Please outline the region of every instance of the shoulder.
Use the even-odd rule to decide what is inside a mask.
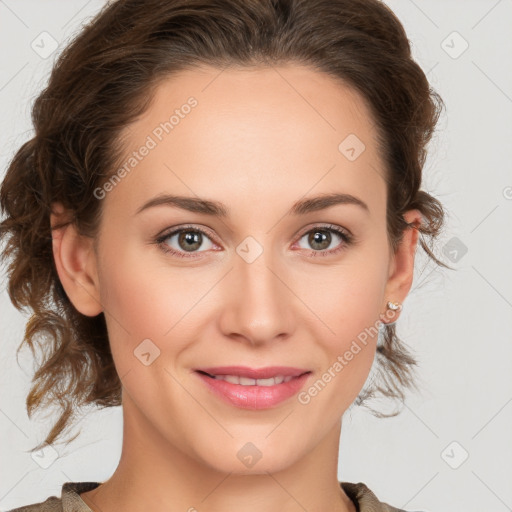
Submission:
[[[374,493],[362,482],[355,483],[347,482],[340,482],[340,485],[347,495],[356,505],[358,512],[409,512],[403,509],[397,508],[386,503],[380,501]]]
[[[44,501],[23,506],[7,511],[8,512],[91,512],[87,506],[80,498],[79,494],[93,489],[99,485],[99,482],[67,482],[62,485],[61,497],[51,496]]]

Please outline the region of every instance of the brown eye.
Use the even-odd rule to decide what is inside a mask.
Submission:
[[[309,232],[308,237],[308,242],[313,249],[318,250],[323,250],[327,249],[330,245],[332,238],[332,236],[330,232],[323,230],[316,230]]]
[[[352,243],[352,237],[353,236],[336,226],[331,225],[316,227],[303,234],[299,241],[299,247],[312,251],[312,256],[323,255],[327,256],[332,255],[344,249]],[[306,242],[307,247],[301,246],[300,241],[304,239],[307,239]],[[336,239],[338,239],[338,244],[336,244]]]
[[[176,229],[163,235],[155,240],[164,251],[180,257],[188,257],[187,252],[192,256],[195,253],[201,253],[213,248],[213,244],[207,233],[200,228],[184,228]],[[202,247],[205,250],[198,250]]]
[[[199,232],[187,231],[183,231],[178,234],[177,242],[180,248],[184,249],[186,251],[194,251],[200,248],[202,241],[203,235]]]

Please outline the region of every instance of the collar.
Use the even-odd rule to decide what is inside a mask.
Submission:
[[[340,486],[347,495],[355,504],[357,512],[405,512],[380,501],[379,501],[375,494],[363,483],[339,482]],[[63,512],[92,512],[90,509],[80,497],[79,494],[94,489],[99,486],[102,482],[65,482],[62,487],[62,491],[61,495]]]

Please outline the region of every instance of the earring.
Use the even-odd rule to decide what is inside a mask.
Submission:
[[[402,303],[398,302],[387,301],[387,309],[389,310],[396,311],[402,308]],[[395,324],[397,320],[396,320],[392,322],[383,322],[382,326],[387,325],[391,325]],[[388,316],[387,311],[385,314],[381,315],[381,319],[382,317],[386,317]]]
[[[403,305],[399,302],[394,302],[388,301],[387,304],[387,308],[393,310],[397,310]]]

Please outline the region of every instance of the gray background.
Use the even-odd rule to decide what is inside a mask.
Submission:
[[[418,251],[418,264],[413,286],[398,323],[398,334],[411,346],[420,363],[418,371],[420,393],[409,394],[402,413],[393,419],[377,419],[361,408],[352,408],[344,417],[340,453],[339,480],[366,483],[381,500],[408,510],[487,512],[512,511],[512,276],[511,265],[512,169],[512,0],[390,0],[386,1],[404,24],[418,61],[448,106],[430,148],[423,188],[438,197],[448,210],[447,227],[436,252],[458,270],[439,270]],[[6,278],[2,273],[0,292],[1,323],[0,380],[0,509],[4,510],[60,495],[60,487],[64,481],[104,481],[114,472],[121,452],[121,408],[83,411],[80,423],[81,435],[67,447],[56,446],[56,460],[47,454],[38,461],[27,450],[42,440],[49,421],[42,413],[29,421],[24,405],[33,368],[29,350],[21,353],[18,366],[14,352],[21,340],[28,315],[15,311],[6,292]],[[99,0],[0,0],[0,176],[17,148],[31,136],[30,109],[33,100],[44,85],[59,48],[47,57],[30,46],[45,37],[44,49],[51,50],[51,40],[40,32],[47,31],[62,48],[79,27],[104,4]]]

